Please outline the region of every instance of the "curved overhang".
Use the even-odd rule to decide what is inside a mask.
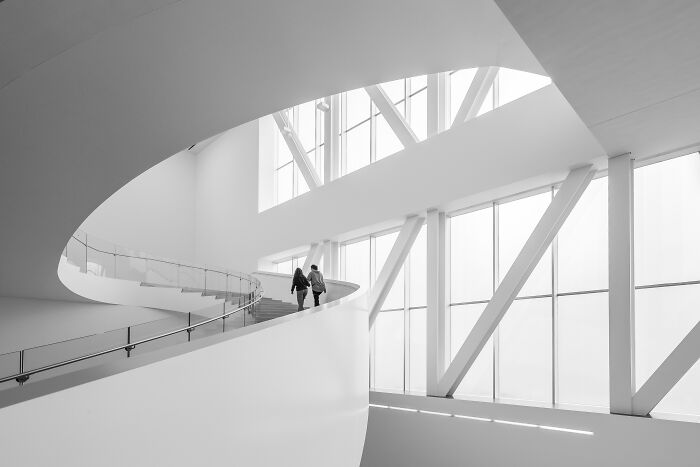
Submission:
[[[0,217],[4,223],[0,233],[3,261],[0,267],[0,295],[63,299],[78,299],[61,285],[55,272],[58,258],[67,238],[96,207],[129,181],[168,156],[224,130],[310,98],[416,74],[491,64],[541,73],[541,67],[491,0],[433,2],[430,6],[416,0],[402,3],[401,8],[390,2],[309,1],[302,3],[233,3],[221,0],[193,0],[179,2],[123,22],[109,23],[100,31],[73,40],[71,48],[38,55],[26,63],[39,62],[20,72],[0,90],[0,134],[4,151],[0,176]],[[10,2],[2,2],[0,13],[11,15]],[[77,12],[83,2],[73,2],[69,8]]]

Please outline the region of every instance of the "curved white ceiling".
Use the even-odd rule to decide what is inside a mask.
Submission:
[[[71,232],[101,203],[124,184],[173,153],[221,131],[313,97],[406,76],[481,65],[496,65],[542,73],[542,69],[491,0],[444,0],[427,3],[420,0],[397,2],[326,0],[287,2],[231,2],[227,0],[190,0],[177,2],[146,14],[132,1],[133,9],[106,8],[84,18],[79,14],[87,1],[60,2],[65,22],[32,21],[45,15],[40,11],[27,13],[21,0],[0,2],[1,27],[19,23],[18,44],[0,48],[4,86],[0,91],[0,138],[3,153],[0,162],[0,252],[0,295],[75,299],[59,282],[56,273],[59,254]],[[77,25],[85,26],[78,35],[67,31]],[[153,8],[168,2],[147,3]]]

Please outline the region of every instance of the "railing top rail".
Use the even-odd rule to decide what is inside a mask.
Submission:
[[[117,252],[116,249],[119,245],[115,245],[115,251],[108,251],[101,249],[89,244],[87,240],[88,236],[86,233],[82,233],[87,237],[85,241],[79,238],[74,234],[70,237],[87,248],[100,253],[117,256],[125,258],[138,259],[152,261],[171,265],[181,267],[200,270],[205,272],[211,272],[228,276],[237,277],[258,285],[260,284],[258,279],[251,275],[236,271],[220,270],[215,266],[211,267],[197,266],[181,262],[140,255],[130,254]]]
[[[174,330],[163,333],[140,340],[93,353],[59,362],[9,376],[0,378],[0,384],[8,381],[25,379],[32,375],[58,368],[82,361],[123,350],[131,351],[139,345],[183,332],[189,332],[201,326],[226,318],[231,315],[247,308],[259,302],[262,298],[262,293],[259,293],[255,298],[248,303],[221,315]]]

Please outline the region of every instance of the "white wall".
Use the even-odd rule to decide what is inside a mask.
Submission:
[[[104,332],[150,321],[172,317],[180,314],[176,312],[132,306],[127,306],[44,300],[9,298],[0,297],[0,354]]]
[[[96,209],[80,226],[87,233],[132,250],[144,252],[160,257],[189,261],[194,261],[195,167],[195,156],[185,150],[163,161],[140,175],[116,192]]]
[[[218,265],[246,272],[251,272],[257,269],[257,258],[254,253],[256,249],[250,234],[254,231],[258,208],[257,198],[258,192],[258,124],[257,120],[228,131],[202,151],[196,158],[195,221],[196,234],[195,247],[197,262],[201,264]]]
[[[3,465],[51,466],[222,466],[355,467],[359,465],[366,431],[368,392],[368,323],[366,310],[348,300],[343,305],[315,311],[310,310],[180,346],[191,351],[165,359],[166,349],[80,372],[0,392],[0,433],[3,444]],[[72,387],[19,403],[15,403],[22,390],[35,392],[63,383]],[[85,374],[109,374],[110,368],[124,372],[76,385]]]
[[[655,467],[666,465],[677,467],[697,466],[700,455],[700,424],[601,414],[458,400],[372,393],[370,401],[374,403],[444,412],[495,419],[592,431],[594,435],[590,436],[473,420],[376,408],[370,408],[368,428],[362,463],[362,467],[394,467],[455,466],[459,465],[501,467],[557,467],[624,466]]]

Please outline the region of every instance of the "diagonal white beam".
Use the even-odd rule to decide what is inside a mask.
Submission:
[[[308,185],[309,189],[314,189],[321,185],[320,179],[316,171],[310,161],[296,133],[290,124],[286,113],[282,112],[275,112],[273,117],[277,125],[287,144],[300,172]]]
[[[406,219],[396,240],[377,279],[370,292],[368,302],[370,328],[372,327],[381,308],[401,268],[405,261],[416,238],[419,233],[425,219],[418,216],[413,216]]]
[[[377,85],[373,85],[364,88],[374,103],[378,108],[401,143],[406,148],[413,144],[418,142],[418,139],[402,115],[398,111],[395,105],[391,102],[382,88]]]
[[[633,415],[647,416],[700,358],[700,321],[693,328],[635,394],[632,399]]]
[[[475,117],[478,113],[498,72],[498,67],[479,67],[477,71],[456,115],[452,127]]]
[[[311,265],[316,264],[317,266],[323,254],[323,243],[315,243],[311,245],[306,257],[302,270],[306,274],[310,271]]]
[[[595,172],[590,164],[571,171],[561,186],[554,199],[545,212],[478,320],[446,371],[438,386],[439,395],[451,396],[457,388],[528,278],[593,177]]]

